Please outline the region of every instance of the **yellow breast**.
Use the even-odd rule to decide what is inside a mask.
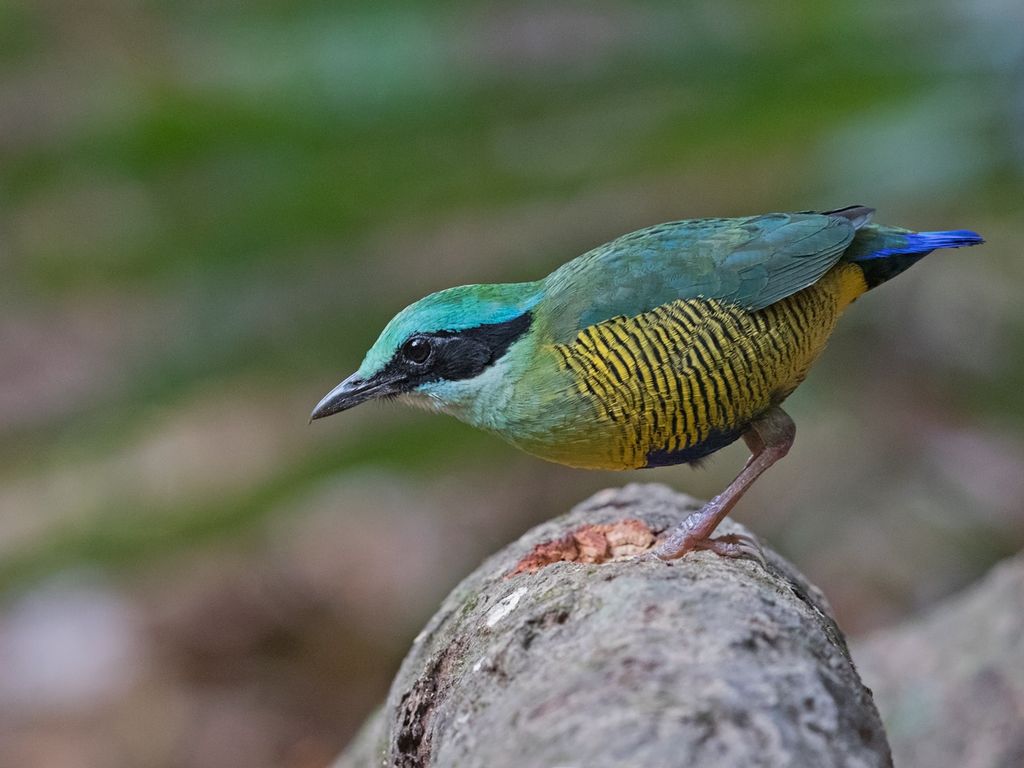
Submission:
[[[579,396],[591,402],[594,422],[585,432],[587,440],[574,435],[573,465],[616,470],[648,466],[655,454],[660,464],[693,460],[734,440],[758,414],[781,402],[797,387],[825,345],[842,310],[867,288],[860,267],[846,263],[837,265],[816,284],[755,313],[715,299],[678,300],[633,317],[619,316],[583,329],[571,343],[554,346],[560,365],[572,375]]]

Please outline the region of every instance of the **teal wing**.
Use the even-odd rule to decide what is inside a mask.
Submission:
[[[545,281],[544,314],[553,339],[560,342],[572,339],[581,329],[616,316],[634,316],[676,299],[705,298],[727,301],[756,311],[813,284],[838,261],[854,236],[856,227],[863,222],[843,212],[832,214],[801,213],[765,215],[747,218],[690,220],[667,223],[630,233],[583,255],[550,274]]]

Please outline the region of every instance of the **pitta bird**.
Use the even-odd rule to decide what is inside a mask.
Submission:
[[[919,232],[871,223],[872,208],[853,206],[837,210],[674,221],[635,231],[571,260],[541,280],[524,283],[468,285],[435,292],[402,310],[388,323],[357,371],[327,394],[311,413],[316,420],[373,399],[392,398],[448,414],[501,437],[532,455],[574,467],[623,470],[693,463],[743,437],[752,454],[742,470],[723,492],[681,522],[659,545],[654,554],[667,560],[704,548],[725,556],[749,556],[756,545],[737,536],[712,538],[714,530],[758,476],[789,452],[796,427],[781,405],[806,376],[846,308],[862,294],[897,275],[934,250],[982,244],[980,235],[966,230]]]

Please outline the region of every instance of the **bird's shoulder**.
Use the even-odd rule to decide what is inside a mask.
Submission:
[[[702,298],[732,303],[750,310],[761,309],[816,282],[838,260],[853,238],[857,223],[847,216],[827,213],[778,213],[740,218],[693,219],[665,223],[632,232],[568,262],[545,279],[544,315],[549,332],[557,340],[567,340],[584,328],[616,316],[634,316],[679,299]]]

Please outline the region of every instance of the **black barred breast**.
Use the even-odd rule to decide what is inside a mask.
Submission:
[[[634,317],[615,317],[581,330],[572,342],[555,346],[560,364],[572,375],[578,395],[590,401],[594,416],[592,441],[575,441],[575,464],[594,468],[623,469],[691,462],[736,440],[756,416],[780,402],[801,382],[828,339],[842,310],[865,289],[862,271],[854,265],[840,264],[813,286],[756,312],[710,298],[674,301]]]

